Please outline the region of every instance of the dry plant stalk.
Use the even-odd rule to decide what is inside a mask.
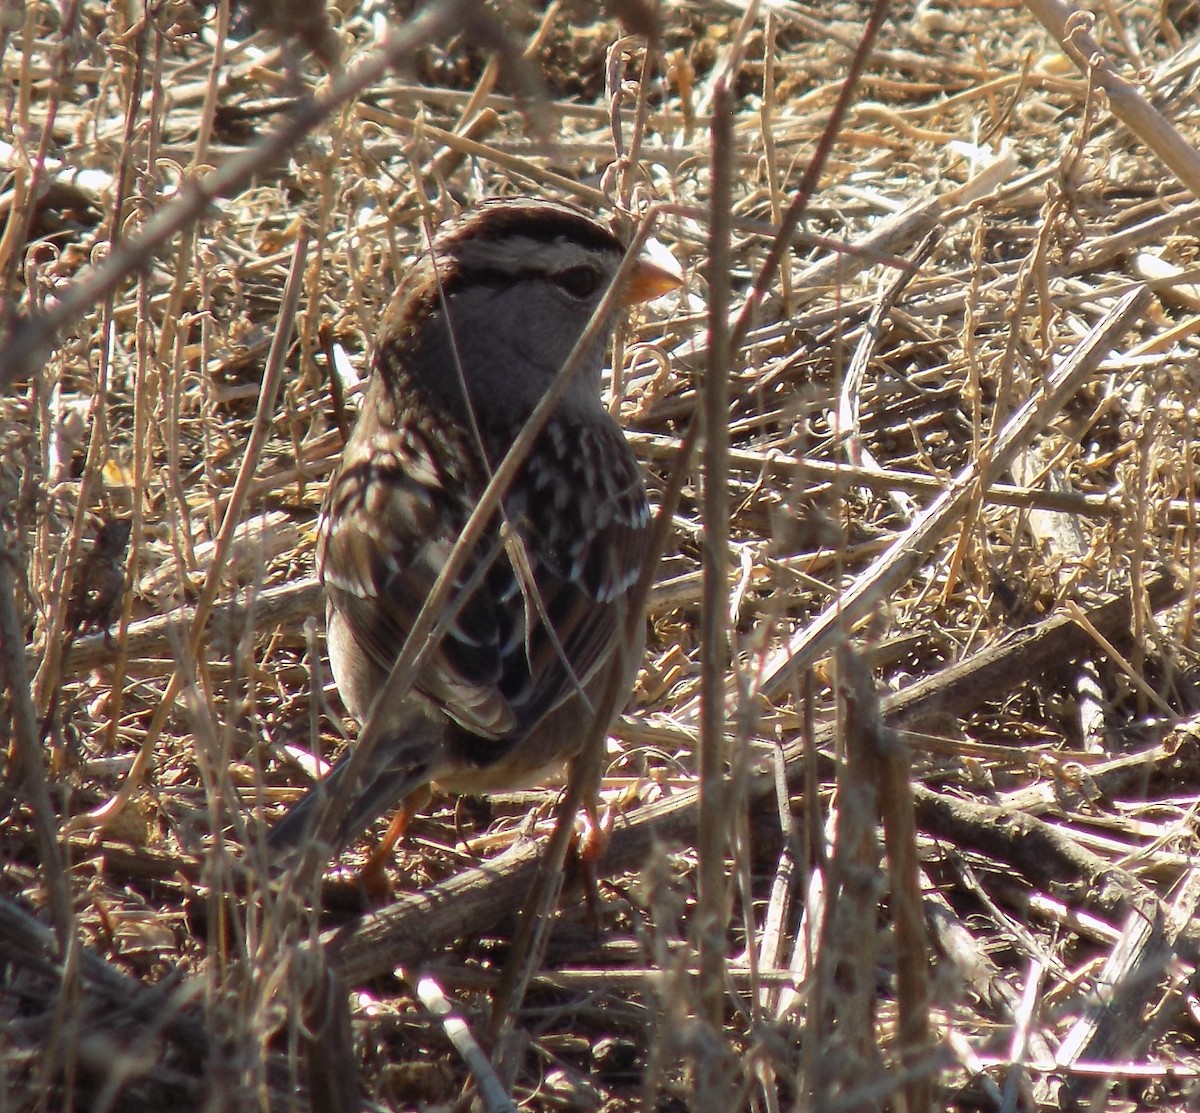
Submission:
[[[882,19],[883,3],[808,13],[796,5],[678,6],[613,5],[592,17],[555,3],[503,26],[487,7],[444,1],[393,27],[365,10],[324,8],[345,59],[337,75],[239,23],[229,7],[28,4],[0,18],[0,65],[11,96],[0,141],[0,504],[1,722],[29,780],[0,786],[0,1095],[16,1108],[300,1108],[449,1106],[484,1078],[494,1107],[792,1109],[817,1094],[864,1106],[1061,1108],[1064,1100],[1166,1110],[1196,1105],[1200,1076],[1188,1012],[1197,959],[1194,813],[1200,803],[1194,631],[1197,590],[1195,175],[1200,78],[1186,10],[1139,1],[1080,22],[1033,2],[1087,78],[1082,81],[1021,7],[926,5]],[[687,268],[689,289],[622,333],[610,402],[643,458],[661,513],[646,670],[597,772],[616,811],[598,940],[565,884],[541,814],[554,789],[436,811],[415,825],[394,902],[357,920],[321,906],[316,870],[303,888],[273,885],[261,833],[343,739],[340,701],[322,666],[311,533],[383,303],[431,224],[484,194],[548,192],[626,221],[656,211],[655,233]],[[128,593],[111,639],[87,633],[61,656],[75,557],[110,513],[133,520]],[[467,1028],[487,1046],[490,1014],[510,1028],[502,1070],[460,1060],[437,1020],[391,974],[431,963]],[[709,396],[712,458],[698,481],[705,362],[728,370],[726,397]],[[697,859],[702,683],[716,762]],[[52,772],[39,778],[38,719],[60,689]],[[847,465],[837,435],[839,398],[852,413],[864,466]],[[63,836],[126,785],[119,821]],[[281,391],[271,404],[262,377],[274,334]],[[291,267],[301,290],[293,328],[280,302]],[[542,865],[525,942],[513,920]],[[1191,193],[1181,192],[1142,148],[1158,152]],[[294,362],[278,363],[284,332],[299,336]]]

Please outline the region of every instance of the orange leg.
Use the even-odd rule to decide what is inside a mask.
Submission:
[[[614,817],[612,810],[606,807],[602,812],[597,809],[597,801],[593,799],[584,805],[582,821],[578,821],[580,827],[579,842],[579,852],[582,859],[597,865],[604,857],[610,844]]]
[[[606,853],[610,842],[613,822],[612,812],[606,808],[602,814],[597,811],[597,801],[593,798],[584,805],[582,815],[576,819],[577,829],[577,855],[580,880],[584,890],[585,901],[591,915],[594,930],[598,937],[602,932],[602,920],[599,884],[599,865]]]
[[[395,845],[403,835],[413,817],[427,805],[432,795],[427,786],[410,793],[401,804],[381,842],[374,848],[359,873],[359,883],[373,903],[380,903],[390,895],[391,889],[386,873],[386,867],[391,860]]]

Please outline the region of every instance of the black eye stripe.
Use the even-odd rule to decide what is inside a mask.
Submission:
[[[543,281],[549,279],[573,296],[581,298],[589,296],[601,286],[602,277],[598,269],[588,264],[579,264],[567,268],[561,272],[548,274],[543,268],[526,267],[513,270],[499,267],[461,267],[451,274],[443,276],[443,283],[448,296],[464,286],[487,287],[513,286],[526,281]]]

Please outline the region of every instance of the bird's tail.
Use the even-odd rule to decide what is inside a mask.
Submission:
[[[271,850],[282,851],[300,846],[315,837],[322,810],[340,800],[340,811],[330,837],[330,853],[335,856],[376,820],[437,778],[445,766],[445,746],[440,738],[427,737],[430,725],[427,721],[418,732],[424,738],[407,731],[402,739],[381,741],[374,759],[352,788],[342,792],[342,783],[348,774],[353,749],[344,754],[332,771],[289,809],[267,835],[267,845]]]

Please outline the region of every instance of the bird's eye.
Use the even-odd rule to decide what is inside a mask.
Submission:
[[[554,280],[559,287],[572,297],[579,299],[588,298],[596,292],[600,284],[600,275],[596,269],[587,265],[576,265],[558,273]]]

